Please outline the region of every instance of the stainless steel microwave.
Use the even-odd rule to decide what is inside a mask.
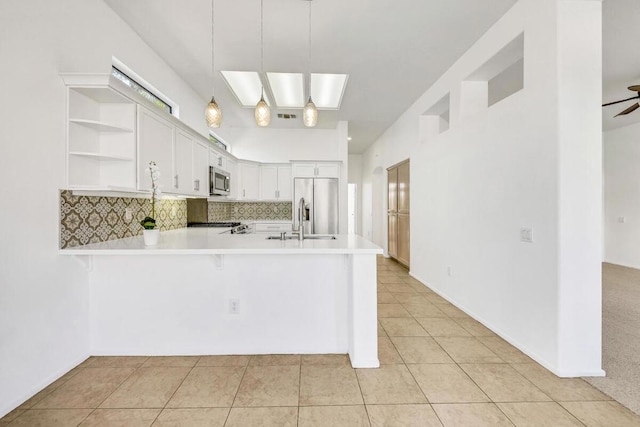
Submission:
[[[209,190],[210,195],[220,195],[225,196],[230,194],[230,177],[229,173],[219,169],[210,166],[210,192]]]

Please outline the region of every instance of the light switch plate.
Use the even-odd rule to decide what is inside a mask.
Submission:
[[[524,227],[523,226],[520,230],[520,241],[523,242],[529,243],[533,243],[533,232],[532,228]]]

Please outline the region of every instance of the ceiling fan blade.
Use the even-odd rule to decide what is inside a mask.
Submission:
[[[640,103],[635,103],[635,104],[621,112],[614,117],[616,117],[629,114],[639,108],[640,108]]]

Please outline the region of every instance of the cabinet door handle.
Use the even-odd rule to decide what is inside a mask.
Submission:
[[[318,167],[315,167],[314,170],[314,175],[317,176],[319,175],[319,172]]]
[[[199,191],[199,180],[194,180],[194,191]]]
[[[179,176],[176,174],[174,178],[174,186],[176,189],[179,188]]]
[[[243,189],[242,194],[243,197],[245,197],[245,189]]]

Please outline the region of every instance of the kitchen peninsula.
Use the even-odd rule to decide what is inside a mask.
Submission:
[[[298,354],[348,353],[354,368],[371,368],[379,366],[377,355],[376,254],[383,253],[379,247],[355,235],[337,235],[335,240],[268,240],[264,234],[232,235],[209,229],[184,228],[161,233],[160,244],[146,248],[141,236],[98,243],[61,250],[61,254],[75,256],[86,265],[90,278],[90,342],[92,355]]]

